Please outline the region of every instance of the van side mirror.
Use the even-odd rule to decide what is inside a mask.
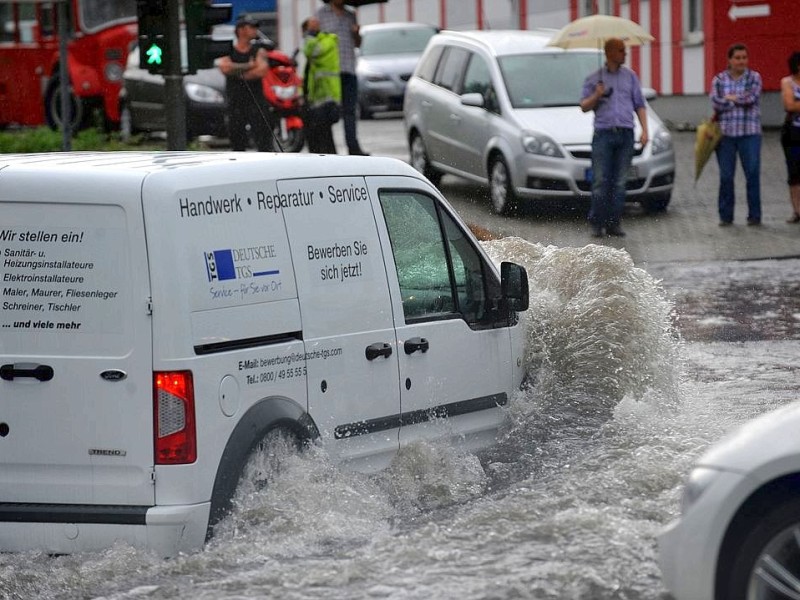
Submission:
[[[527,273],[524,267],[510,262],[501,262],[501,297],[506,303],[509,309],[515,311],[524,311],[528,309],[529,305],[529,287]]]

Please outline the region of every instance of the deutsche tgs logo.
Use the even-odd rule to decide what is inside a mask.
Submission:
[[[234,262],[232,249],[205,252],[206,269],[209,282],[229,280],[236,279],[236,268]]]
[[[204,253],[208,282],[242,279],[267,276],[279,276],[280,270],[270,266],[277,260],[277,253],[274,245],[270,244],[209,251]]]

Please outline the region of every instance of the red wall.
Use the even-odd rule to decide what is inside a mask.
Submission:
[[[792,52],[800,50],[800,2],[796,0],[713,0],[712,18],[713,22],[704,26],[706,49],[706,71],[712,75],[727,68],[727,49],[731,44],[739,42],[746,44],[748,48],[750,67],[761,74],[765,91],[777,91],[780,87],[780,79],[788,74],[787,59]],[[730,9],[762,11],[768,6],[770,15],[730,18]]]

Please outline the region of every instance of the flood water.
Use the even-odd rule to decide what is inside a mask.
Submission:
[[[596,245],[562,249],[506,239],[485,244],[494,259],[511,259],[528,267],[532,305],[525,318],[529,333],[528,371],[530,383],[511,403],[508,426],[497,446],[477,456],[460,452],[444,443],[415,445],[405,450],[385,472],[370,477],[343,471],[329,461],[324,447],[269,457],[280,464],[265,491],[244,486],[235,511],[203,552],[164,561],[120,544],[102,553],[55,557],[38,554],[0,555],[0,598],[213,599],[273,598],[278,599],[585,599],[590,600],[667,599],[656,561],[656,532],[677,514],[682,480],[695,458],[714,441],[743,421],[797,398],[800,347],[799,260],[635,267],[626,252]]]

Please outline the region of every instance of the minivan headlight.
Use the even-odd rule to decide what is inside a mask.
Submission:
[[[665,128],[659,128],[653,137],[651,151],[652,155],[656,155],[672,149],[672,140],[671,135]]]
[[[548,136],[538,133],[525,132],[522,137],[522,144],[525,151],[529,153],[558,158],[563,157],[563,154],[554,140]]]
[[[185,83],[185,88],[188,98],[195,102],[206,104],[224,104],[225,100],[223,94],[219,91],[211,87],[191,82]]]

